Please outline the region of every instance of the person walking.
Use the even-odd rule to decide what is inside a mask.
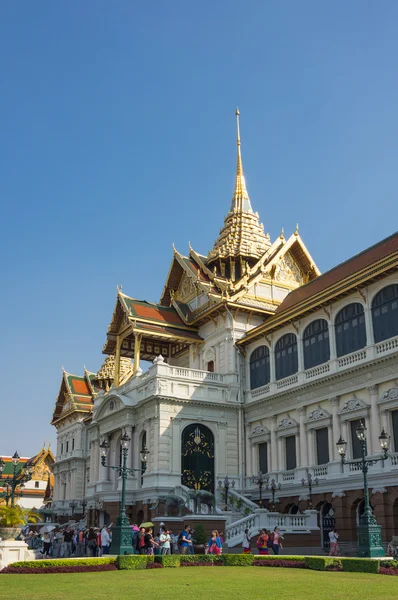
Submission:
[[[259,555],[268,555],[269,551],[268,550],[268,542],[269,536],[266,530],[262,529],[256,543],[259,553]]]
[[[336,531],[334,527],[329,533],[330,549],[329,556],[339,556],[340,552],[338,543],[339,535]]]
[[[170,530],[166,530],[164,533],[164,531],[160,534],[161,554],[163,555],[170,554],[171,552],[171,539]]]
[[[211,554],[219,555],[221,554],[222,544],[221,539],[217,530],[213,530],[208,543],[208,549],[209,547],[208,553]]]
[[[149,543],[147,555],[154,555],[155,551],[159,546],[159,543],[155,540],[153,536],[153,531],[150,527],[147,531],[147,536],[148,536],[147,540]]]
[[[280,548],[282,548],[282,545],[281,540],[283,539],[282,535],[281,535],[278,527],[276,525],[273,532],[270,537],[271,539],[272,544],[271,546],[273,551],[275,555],[278,555],[279,553]]]
[[[190,554],[190,547],[192,544],[192,540],[190,534],[190,530],[189,526],[186,526],[184,530],[180,535],[180,551],[182,555]]]
[[[72,552],[73,532],[70,527],[71,526],[67,526],[64,532],[64,557],[68,558],[72,556]]]
[[[101,533],[102,554],[103,555],[108,555],[111,542],[110,528],[104,528]]]
[[[43,557],[44,557],[48,558],[49,556],[51,545],[51,541],[50,534],[47,532],[43,534]]]
[[[148,554],[148,543],[149,543],[147,534],[144,527],[142,527],[138,533],[137,537],[136,552],[139,554],[144,555]]]
[[[251,553],[251,539],[249,533],[249,529],[245,529],[242,545],[243,550],[243,554],[246,554]]]
[[[91,527],[89,530],[87,537],[88,543],[88,548],[91,557],[95,557],[96,556],[96,552],[97,544],[96,545],[97,536],[95,530]]]

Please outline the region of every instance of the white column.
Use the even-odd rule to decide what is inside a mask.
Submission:
[[[333,318],[329,323],[329,334],[330,354],[330,360],[332,360],[336,359],[336,346],[335,333],[335,329],[333,323]]]
[[[330,403],[332,404],[332,430],[331,432],[333,453],[329,455],[331,461],[335,460],[336,461],[340,460],[340,458],[337,447],[337,442],[341,434],[341,430],[338,412],[340,404],[340,399],[338,396],[330,399]]]
[[[274,416],[271,421],[271,471],[277,471],[278,469],[277,441],[276,432],[277,422],[277,418],[278,417]]]
[[[246,442],[245,440],[246,446],[246,477],[249,477],[253,475],[252,465],[251,448],[251,442],[249,434],[249,426],[250,428],[249,424],[247,427],[246,438]]]
[[[284,438],[280,437],[277,442],[278,448],[278,466],[277,470],[281,471],[286,469],[285,468],[283,452],[283,446]]]
[[[257,473],[259,469],[257,467],[257,455],[256,457],[257,451],[257,445],[253,444],[252,443],[251,447],[252,465],[253,475]]]
[[[304,360],[302,342],[301,335],[297,333],[296,335],[297,341],[297,346],[298,366],[298,372],[304,371]]]
[[[372,318],[371,309],[369,305],[365,303],[364,310],[365,321],[366,331],[366,345],[370,346],[374,344],[374,338],[372,322]]]
[[[370,444],[369,453],[371,454],[375,454],[380,452],[380,446],[378,438],[381,432],[380,419],[379,411],[377,402],[378,398],[378,385],[374,385],[367,388],[370,395],[370,431],[369,440]]]
[[[159,461],[159,433],[160,421],[159,417],[154,417],[152,420],[151,425],[153,428],[153,456],[152,471],[158,471]]]
[[[299,457],[297,464],[298,467],[304,467],[308,466],[308,460],[307,443],[305,423],[306,413],[306,407],[302,407],[298,409],[299,417],[299,446],[300,450]]]
[[[314,453],[314,430],[310,429],[308,431],[308,466],[312,466],[315,464]]]
[[[276,381],[275,376],[275,361],[274,346],[273,344],[269,347],[270,355],[270,383],[274,383]]]

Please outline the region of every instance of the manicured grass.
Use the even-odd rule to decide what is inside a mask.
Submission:
[[[214,597],[218,600],[258,600],[271,597],[280,600],[398,600],[398,578],[379,575],[357,573],[321,572],[293,569],[250,567],[193,567],[187,568],[67,574],[19,575],[0,575],[0,600],[78,600],[94,598],[98,600],[129,600],[140,597],[155,600],[207,600]]]

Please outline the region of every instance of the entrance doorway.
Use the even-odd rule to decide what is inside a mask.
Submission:
[[[329,552],[330,546],[329,536],[329,532],[335,527],[335,512],[331,504],[326,502],[321,506],[320,517],[321,541],[321,545],[325,551]]]

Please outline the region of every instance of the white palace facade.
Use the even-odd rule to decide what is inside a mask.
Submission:
[[[349,544],[356,541],[356,524],[363,508],[363,476],[357,464],[342,466],[336,444],[341,435],[347,442],[347,458],[355,460],[361,455],[355,431],[360,419],[365,423],[369,455],[380,455],[379,435],[383,427],[391,438],[388,459],[369,468],[371,503],[385,542],[398,533],[398,234],[393,235],[321,275],[297,229],[286,239],[283,232],[272,242],[252,208],[243,173],[238,120],[236,185],[229,211],[212,250],[205,256],[190,248],[186,256],[175,250],[159,304],[137,300],[119,291],[103,351],[107,358],[98,372],[75,375],[64,372],[52,419],[57,431],[53,508],[58,517],[67,519],[73,504],[75,513],[87,513],[90,522],[115,521],[119,509],[121,481],[117,471],[101,465],[99,444],[106,439],[110,444],[109,465],[121,464],[120,438],[126,431],[131,438],[128,466],[141,470],[140,451],[146,445],[150,455],[144,471],[127,478],[127,513],[134,522],[166,514],[162,508],[165,499],[174,497],[168,515],[181,514],[176,498],[180,498],[184,513],[190,514],[189,490],[206,490],[216,494],[217,513],[227,517],[227,537],[230,545],[239,544],[244,527],[278,523],[286,532],[286,546],[322,546],[333,523],[341,532],[341,541]],[[231,483],[229,512],[225,510],[219,484],[227,475]],[[269,479],[262,489],[261,508],[258,485],[253,480],[260,470]],[[309,475],[313,477],[312,508],[307,485]],[[270,487],[273,481],[276,488],[274,511]],[[151,365],[144,373],[140,367],[143,360]]]

